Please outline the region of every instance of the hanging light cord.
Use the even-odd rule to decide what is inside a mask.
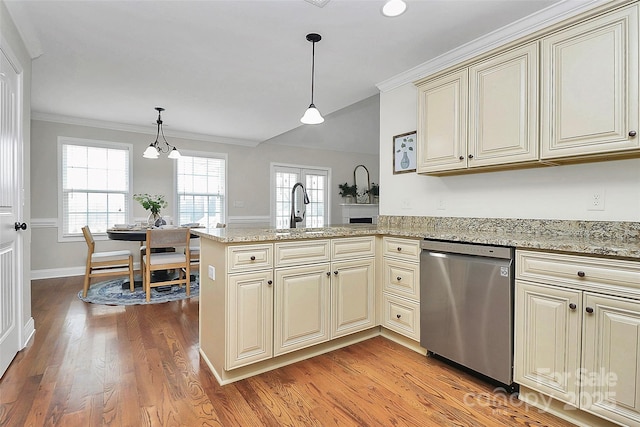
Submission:
[[[314,105],[314,86],[315,66],[315,41],[313,41],[312,44],[312,70],[311,91],[311,105]]]

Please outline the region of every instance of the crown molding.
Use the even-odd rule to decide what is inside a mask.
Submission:
[[[600,6],[612,3],[620,3],[616,0],[588,0],[582,1],[564,0],[472,41],[432,59],[406,71],[377,84],[376,87],[382,92],[386,92],[428,76],[465,61],[526,36]]]
[[[156,134],[156,126],[151,127],[83,118],[31,111],[31,119],[35,120],[74,125],[92,127],[111,130],[140,133],[154,135]],[[217,143],[249,147],[254,148],[259,145],[262,141],[224,137],[183,131],[167,130],[165,127],[164,134],[170,137],[184,139]]]
[[[24,8],[24,4],[19,1],[9,1],[4,3],[12,20],[18,31],[28,53],[32,60],[37,58],[43,54],[43,51],[41,43],[37,33],[29,17]]]

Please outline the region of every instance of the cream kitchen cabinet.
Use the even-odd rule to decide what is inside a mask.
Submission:
[[[374,268],[374,258],[368,258],[345,261],[336,261],[331,264],[332,275],[331,284],[331,339],[363,330],[375,326],[375,291]]]
[[[420,246],[419,240],[390,237],[383,237],[382,245],[383,256],[382,291],[382,326],[388,329],[405,336],[415,341],[419,341],[420,307],[419,280],[420,270],[419,266]]]
[[[447,75],[418,83],[418,128],[417,171],[421,173],[434,174],[515,163],[534,162],[538,160],[538,42],[532,42],[511,50],[497,54]]]
[[[307,266],[301,266],[275,269],[274,335],[274,354],[279,355],[324,342],[330,340],[330,303],[331,281],[330,265],[328,262]]]
[[[640,139],[637,135],[639,115],[638,108],[639,96],[638,79],[638,5],[634,4],[577,24],[542,38],[541,61],[541,159],[556,159],[589,156],[606,153],[610,155],[640,148]]]
[[[640,263],[632,261],[518,250],[516,256],[515,349],[515,382],[587,412],[620,424],[640,426],[640,320]]]
[[[228,275],[229,292],[228,299],[228,325],[226,362],[225,367],[229,370],[271,358],[273,354],[273,274],[272,270],[262,271]]]
[[[375,326],[375,290],[374,269],[375,241],[373,236],[326,240],[276,243],[275,248],[276,255],[274,319],[274,355],[280,355],[366,329]]]

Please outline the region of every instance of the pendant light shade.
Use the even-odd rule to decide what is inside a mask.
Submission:
[[[163,107],[157,107],[154,109],[158,111],[158,117],[156,121],[157,127],[157,133],[155,141],[149,145],[143,153],[143,157],[149,159],[157,159],[160,153],[168,153],[168,158],[173,159],[177,159],[182,157],[176,147],[169,144],[164,135],[163,128],[163,122],[161,118],[161,112],[165,110]],[[162,141],[159,140],[160,135],[162,135]]]
[[[311,102],[308,108],[300,120],[304,124],[319,124],[324,122],[324,119],[314,104],[314,86],[315,64],[315,43],[321,41],[321,35],[315,33],[307,34],[306,39],[310,42],[312,42],[312,68],[311,91]]]

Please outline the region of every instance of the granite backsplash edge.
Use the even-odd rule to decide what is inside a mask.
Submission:
[[[401,228],[423,228],[427,229],[475,232],[497,232],[527,234],[542,236],[573,236],[582,238],[605,239],[614,239],[624,241],[632,241],[640,239],[640,222],[620,221],[595,221],[573,220],[535,219],[490,218],[446,217],[400,216],[379,215],[378,220],[378,227]]]

